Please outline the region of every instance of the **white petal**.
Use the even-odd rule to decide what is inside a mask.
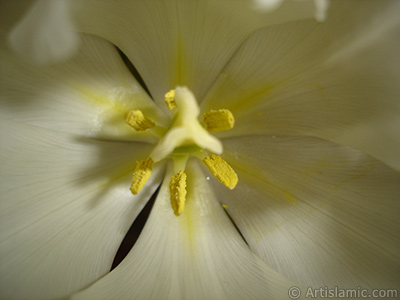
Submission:
[[[400,170],[400,104],[399,100],[400,88],[400,62],[398,54],[400,50],[400,35],[399,1],[333,1],[326,22],[316,24],[311,21],[303,21],[275,27],[260,31],[247,41],[227,66],[206,98],[202,110],[225,108],[231,110],[235,117],[235,130],[223,132],[219,136],[238,135],[267,134],[312,135],[347,145],[363,151]]]
[[[80,51],[73,59],[61,64],[49,67],[35,67],[24,63],[7,51],[4,45],[1,54],[0,102],[1,108],[8,118],[29,124],[75,134],[105,139],[121,139],[125,140],[140,139],[150,141],[155,139],[148,133],[137,133],[125,123],[125,116],[130,110],[140,109],[150,118],[162,125],[166,122],[167,117],[163,114],[131,75],[121,59],[114,46],[102,39],[86,35],[81,35],[82,41]]]
[[[260,10],[263,11],[272,11],[276,9],[282,4],[284,0],[253,0],[253,5],[254,9]]]
[[[169,1],[149,0],[116,2],[105,0],[81,1],[76,2],[76,12],[80,30],[100,36],[112,42],[124,51],[139,71],[150,91],[154,99],[164,106],[163,99],[163,94],[179,85],[184,85],[193,91],[200,102],[212,83],[238,47],[251,33],[264,26],[300,19],[312,17],[314,10],[313,4],[309,1],[305,2],[291,1],[284,4],[274,14],[262,14],[253,10],[251,0],[218,1],[213,0],[199,1],[175,0]]]
[[[264,12],[270,12],[275,10],[286,0],[253,0],[253,5],[254,9]],[[326,18],[327,9],[328,9],[330,0],[314,0],[315,8],[315,19],[318,21],[324,21]],[[312,1],[310,0],[302,0],[305,1]]]
[[[368,156],[350,148],[310,137],[259,136],[227,139],[224,144],[225,150],[224,157],[238,174],[239,183],[233,191],[226,190],[219,182],[214,182],[214,188],[252,249],[265,261],[279,272],[291,279],[307,286],[321,287],[326,286],[377,288],[393,288],[398,286],[400,263],[400,224],[398,216],[400,205],[400,174]]]
[[[40,64],[55,63],[69,58],[76,52],[79,43],[79,39],[78,35],[75,31],[75,27],[71,18],[69,0],[40,0],[35,2],[23,18],[19,22],[12,31],[9,38],[11,46],[16,53],[29,62]],[[14,1],[8,1],[7,8],[9,10],[15,7]]]
[[[120,244],[133,221],[154,191],[161,179],[160,172],[155,170],[147,184],[138,196],[133,196],[129,190],[132,173],[135,167],[135,161],[144,158],[150,149],[146,144],[107,142],[95,141],[68,134],[30,126],[1,118],[1,154],[0,158],[1,170],[0,190],[1,198],[0,233],[0,287],[3,297],[10,299],[49,299],[60,298],[85,287],[109,271],[114,257]]]
[[[330,4],[330,0],[314,0],[315,6],[316,7],[315,16],[316,20],[321,22],[326,20],[326,17],[328,9]]]
[[[109,274],[87,289],[72,298],[77,299],[188,299],[284,299],[287,294],[287,290],[292,284],[278,273],[274,272],[253,254],[245,244],[214,197],[204,175],[195,164],[189,162],[189,167],[186,171],[188,176],[188,183],[187,203],[183,215],[176,217],[173,213],[169,200],[168,181],[165,180],[150,217],[138,241],[123,262]]]

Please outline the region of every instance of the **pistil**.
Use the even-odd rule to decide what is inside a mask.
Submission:
[[[192,92],[185,87],[178,87],[175,91],[174,101],[178,110],[175,115],[167,133],[159,142],[157,146],[154,149],[150,156],[157,162],[165,158],[174,151],[177,147],[196,145],[213,153],[221,154],[223,149],[222,144],[219,140],[207,132],[201,125],[197,118],[199,117],[200,111],[196,100]]]

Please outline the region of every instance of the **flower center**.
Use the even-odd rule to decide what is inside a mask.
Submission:
[[[135,194],[139,193],[151,175],[153,164],[162,160],[169,158],[173,159],[175,175],[172,176],[170,183],[170,194],[171,204],[174,211],[175,215],[179,216],[183,211],[186,198],[186,173],[184,173],[188,158],[192,156],[200,158],[214,176],[228,188],[233,189],[236,185],[238,181],[237,175],[227,162],[222,159],[221,155],[223,151],[222,143],[215,137],[209,133],[233,128],[234,120],[233,115],[227,109],[213,110],[204,114],[204,128],[200,123],[198,119],[200,110],[194,95],[187,87],[177,87],[176,89],[169,92],[165,95],[165,101],[169,109],[173,112],[173,116],[172,120],[167,128],[162,128],[146,117],[141,111],[137,110],[129,112],[126,118],[126,123],[138,131],[153,130],[155,133],[163,135],[151,153],[148,159],[138,162],[134,172],[130,190]]]

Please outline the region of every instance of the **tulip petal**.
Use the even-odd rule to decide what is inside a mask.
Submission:
[[[0,221],[0,290],[4,299],[59,299],[87,286],[109,271],[115,255],[127,231],[160,182],[162,168],[155,169],[149,181],[139,195],[133,196],[129,190],[130,183],[136,160],[143,159],[150,150],[148,144],[97,141],[47,129],[31,126],[1,118],[0,171],[1,206]]]
[[[165,93],[179,85],[188,87],[193,91],[197,99],[201,101],[208,89],[222,69],[242,42],[254,31],[265,26],[295,20],[313,17],[314,11],[313,3],[309,1],[287,1],[271,15],[258,12],[252,8],[252,2],[247,0],[219,1],[210,0],[200,1],[174,0],[167,1],[151,0],[127,1],[110,1],[106,0],[82,1],[78,0],[74,2],[76,6],[76,15],[79,30],[103,37],[116,45],[126,54],[136,67],[147,85],[155,101],[165,108],[163,97]]]
[[[99,38],[87,35],[81,35],[82,41],[80,51],[73,59],[61,64],[45,67],[38,67],[27,64],[18,59],[3,46],[1,54],[0,105],[7,118],[41,127],[102,139],[127,140],[138,140],[154,142],[154,137],[147,132],[138,133],[125,123],[125,116],[130,110],[139,109],[154,121],[165,126],[168,119],[149,97],[129,72],[114,46],[108,42]]]
[[[252,0],[253,2],[253,7],[258,10],[267,12],[276,10],[285,0]],[[328,9],[330,0],[314,0],[315,8],[315,19],[319,21],[324,21],[326,17],[326,13]],[[307,0],[310,1],[312,0]]]
[[[224,157],[238,174],[239,182],[234,191],[229,191],[213,179],[213,187],[247,241],[251,249],[276,270],[294,281],[317,288],[325,286],[347,288],[393,288],[398,286],[400,263],[400,224],[398,216],[400,205],[400,173],[394,171],[380,162],[354,149],[311,137],[267,136],[255,136],[228,139],[224,141]]]
[[[224,70],[207,96],[202,108],[202,112],[223,107],[230,110],[236,118],[235,130],[219,133],[218,136],[232,136],[265,134],[302,135],[311,135],[353,147],[369,154],[395,168],[400,169],[400,109],[399,94],[400,62],[398,54],[400,50],[400,32],[399,1],[381,1],[333,1],[326,22],[318,23],[303,21],[272,27],[254,34],[235,55]]]
[[[287,289],[293,284],[272,270],[252,253],[234,228],[210,189],[206,176],[200,170],[198,163],[191,161],[186,169],[187,177],[187,198],[184,212],[177,218],[173,213],[169,198],[168,180],[165,180],[148,221],[138,241],[123,262],[109,274],[87,289],[77,294],[73,299],[171,299],[175,300],[182,299],[284,299],[287,295]],[[173,174],[170,171],[166,178]]]
[[[60,0],[56,1],[48,0],[38,0],[32,6],[11,32],[9,39],[12,49],[27,61],[40,65],[51,63],[55,63],[69,58],[74,55],[78,47],[79,42],[79,38],[78,34],[75,30],[70,11],[68,0]],[[8,0],[8,5],[16,6]]]

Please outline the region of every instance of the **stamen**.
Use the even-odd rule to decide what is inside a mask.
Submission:
[[[212,174],[216,178],[227,187],[231,189],[235,188],[238,181],[237,175],[230,165],[224,160],[223,160],[221,156],[215,155],[213,155],[206,157],[202,160],[203,164],[207,167]]]
[[[185,170],[187,162],[189,158],[189,155],[173,155],[172,157],[173,161],[174,171],[175,173],[179,173],[180,170]]]
[[[233,115],[229,110],[225,109],[220,109],[218,110],[211,110],[208,112],[204,114],[204,121],[206,125],[206,129],[210,132],[214,132],[231,129],[234,125],[234,119]]]
[[[166,103],[169,110],[171,110],[175,108],[176,107],[175,98],[175,90],[171,90],[165,94],[164,99]]]
[[[148,119],[140,110],[133,110],[127,114],[126,119],[125,118],[126,123],[132,127],[137,131],[144,131],[148,129],[152,128],[156,125],[155,124],[152,120]]]
[[[185,205],[186,195],[186,180],[187,176],[183,171],[179,171],[177,174],[172,176],[171,179],[169,186],[170,190],[170,197],[171,205],[173,209],[176,216],[179,216],[183,211]]]
[[[154,163],[153,159],[150,156],[148,159],[137,162],[137,165],[133,175],[132,182],[130,189],[131,191],[134,195],[138,194],[148,180],[150,176],[152,171],[152,167]]]

